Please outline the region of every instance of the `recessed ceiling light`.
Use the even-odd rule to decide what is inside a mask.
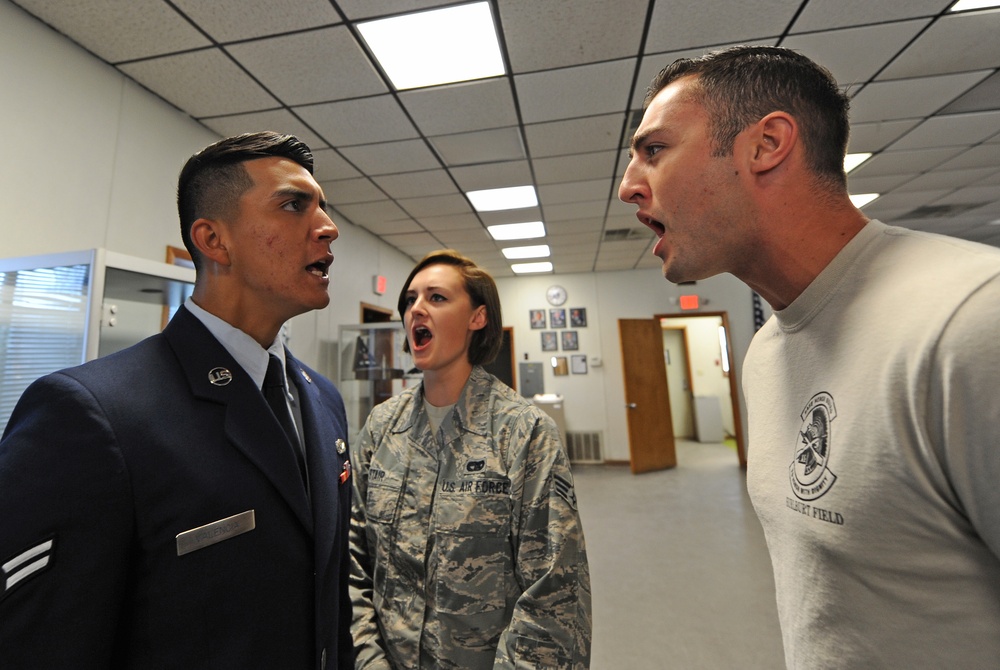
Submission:
[[[503,75],[505,71],[490,7],[488,1],[414,13],[357,24],[359,31],[395,88],[401,90]]]
[[[959,0],[949,8],[948,12],[957,12],[966,11],[996,7],[1000,7],[1000,3],[996,0]]]
[[[537,262],[533,263],[511,264],[511,270],[516,274],[538,273],[549,272],[553,271],[553,264],[550,262]]]
[[[859,194],[849,195],[850,199],[854,206],[860,208],[874,200],[881,195],[877,193],[867,193],[865,194]]]
[[[845,173],[849,173],[854,169],[863,163],[873,155],[870,153],[850,153],[845,156],[844,163],[844,167]]]
[[[539,221],[532,222],[491,225],[487,229],[493,239],[502,241],[509,240],[539,238],[545,236],[545,230],[543,222]]]
[[[531,246],[511,247],[501,249],[506,259],[518,259],[541,258],[550,256],[550,249],[548,245],[535,245]]]
[[[536,192],[533,186],[523,186],[470,191],[466,194],[475,209],[481,212],[531,207],[538,204]]]

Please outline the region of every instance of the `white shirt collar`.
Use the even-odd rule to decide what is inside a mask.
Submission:
[[[259,387],[263,384],[270,353],[278,356],[284,368],[286,356],[279,337],[265,350],[248,334],[195,304],[189,296],[185,302],[185,307],[205,326]]]

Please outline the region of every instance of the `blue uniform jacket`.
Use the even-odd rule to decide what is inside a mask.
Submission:
[[[351,492],[347,452],[338,453],[337,444],[346,445],[347,427],[342,397],[330,382],[287,355],[288,377],[298,388],[308,455],[311,503],[287,440],[256,385],[200,322],[183,307],[163,332],[119,353],[44,377],[31,385],[19,400],[0,445],[0,668],[353,668],[349,623],[347,535]],[[178,533],[209,526],[186,537],[195,550],[179,555]]]

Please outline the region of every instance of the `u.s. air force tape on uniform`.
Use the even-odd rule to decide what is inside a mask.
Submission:
[[[254,510],[249,510],[242,513],[226,518],[180,533],[176,536],[177,552],[178,556],[184,555],[250,531],[255,529],[255,519]]]

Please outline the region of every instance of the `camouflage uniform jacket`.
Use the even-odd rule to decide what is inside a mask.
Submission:
[[[450,668],[469,670],[496,668],[589,668],[591,629],[591,598],[588,563],[569,462],[552,419],[483,369],[475,367],[455,407],[434,435],[430,432],[421,384],[375,407],[350,455],[355,469],[351,533],[353,626],[358,668]]]

